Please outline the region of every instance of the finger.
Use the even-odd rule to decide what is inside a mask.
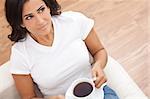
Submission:
[[[97,76],[95,82],[94,80],[95,85],[99,85],[98,84],[100,80],[99,76],[98,78]]]
[[[98,75],[96,71],[93,78],[93,81],[95,85],[96,86],[100,80],[100,77],[99,79]]]
[[[104,73],[97,72],[97,75],[96,86],[100,83],[100,81],[104,79],[105,77]]]
[[[96,88],[100,88],[102,84],[103,84],[107,81],[106,77],[103,77],[103,80],[102,78],[96,86]]]
[[[98,85],[101,80],[103,79],[104,76],[105,75],[98,72],[96,72],[96,76],[95,85]]]
[[[102,76],[101,76],[97,76],[95,81],[94,82],[96,87],[99,83],[103,78]]]
[[[92,80],[95,81],[97,80],[97,77],[93,77]]]
[[[96,71],[92,71],[92,79],[94,82],[97,78]]]

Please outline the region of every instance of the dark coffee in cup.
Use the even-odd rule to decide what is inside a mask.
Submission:
[[[82,82],[78,84],[74,87],[73,94],[77,97],[85,97],[89,95],[89,93],[90,95],[93,90],[93,86],[88,82]]]

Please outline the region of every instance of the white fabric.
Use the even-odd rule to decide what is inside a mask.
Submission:
[[[6,63],[1,66],[0,67],[0,93],[6,89],[7,88],[13,85],[13,79],[11,75],[8,71],[9,71],[9,67],[8,69],[9,65],[9,63]]]
[[[94,79],[80,78],[78,79],[76,79],[71,85],[68,89],[65,95],[65,99],[103,99],[104,97],[103,87],[107,84],[105,83],[100,87],[102,88],[96,88],[94,83],[93,80]],[[73,93],[75,86],[79,84],[80,83],[82,82],[86,82],[90,83],[93,87],[93,91],[87,96],[83,97],[76,97]]]
[[[11,55],[10,61],[11,65],[10,72],[14,74],[31,74],[31,75],[33,79],[38,85],[42,93],[46,96],[52,95],[65,94],[66,91],[73,81],[79,78],[84,77],[91,78],[91,65],[89,59],[89,53],[85,44],[83,40],[85,39],[91,30],[94,24],[94,21],[80,13],[76,12],[68,11],[70,12],[63,12],[61,15],[52,17],[52,21],[54,28],[54,40],[52,46],[50,47],[45,46],[40,44],[35,41],[28,35],[26,40],[23,42],[19,42],[13,45]]]
[[[108,79],[108,86],[110,86],[116,91],[120,98],[121,99],[148,99],[148,98],[137,85],[127,73],[124,69],[122,65],[120,64],[115,60],[111,57],[108,57],[108,61],[107,66],[105,69],[105,72]],[[10,73],[8,69],[10,66],[10,61],[8,61],[8,62],[0,66],[0,97],[3,99],[20,99],[19,95],[16,90],[15,87],[14,82]],[[120,84],[120,80],[125,80],[121,83]],[[129,87],[128,86],[129,85],[133,87]],[[126,89],[127,87],[128,87],[128,89]],[[118,75],[120,76],[117,76]],[[4,84],[6,85],[3,85]]]
[[[109,56],[108,57],[108,61],[104,70],[105,73],[108,80],[107,83],[111,88],[115,90],[115,91],[119,97],[121,99],[148,99],[148,97],[146,97],[142,91],[133,80],[124,69],[122,65],[113,58]]]

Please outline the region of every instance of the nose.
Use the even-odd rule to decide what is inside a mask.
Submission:
[[[37,15],[36,16],[36,21],[37,25],[42,25],[44,21],[45,20],[41,17],[43,16]]]

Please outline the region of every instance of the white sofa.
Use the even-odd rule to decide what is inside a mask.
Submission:
[[[116,91],[120,98],[121,99],[148,99],[136,84],[129,76],[127,73],[120,64],[111,57],[109,56],[107,65],[104,71],[105,71],[106,75],[108,79],[108,85]],[[20,98],[17,91],[16,90],[14,84],[14,82],[10,73],[9,72],[8,67],[9,69],[9,62],[6,63],[2,65],[4,66],[0,66],[0,99],[20,99]]]

